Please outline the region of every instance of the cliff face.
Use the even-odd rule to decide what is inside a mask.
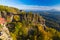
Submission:
[[[42,18],[43,17],[37,14],[32,14],[26,13],[28,14],[13,14],[13,18],[12,22],[16,22],[14,21],[18,22],[22,22],[25,21],[27,23],[31,23],[35,24],[35,25],[39,23],[43,25],[44,23],[45,25],[45,20]]]
[[[22,24],[24,20],[26,24],[33,23],[33,25],[35,25],[40,24],[45,25],[45,21],[42,16],[41,16],[37,14],[28,14],[30,13],[23,14],[21,13],[17,14],[19,13],[16,14],[4,11],[0,11],[0,17],[3,18],[8,22],[22,22]]]

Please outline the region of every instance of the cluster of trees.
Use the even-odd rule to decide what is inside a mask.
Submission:
[[[14,40],[60,40],[60,32],[55,29],[47,27],[46,28],[45,30],[43,26],[43,25],[40,24],[36,25],[30,25],[32,24],[28,25],[27,26],[20,22],[15,23],[15,22],[10,24],[13,24],[9,26],[8,26],[10,33],[13,39]],[[13,25],[13,26],[12,27],[12,25]]]

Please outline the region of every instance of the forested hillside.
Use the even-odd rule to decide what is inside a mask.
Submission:
[[[8,35],[9,37],[8,38],[11,37],[12,39],[11,40],[60,40],[60,31],[57,30],[53,28],[51,28],[48,26],[45,25],[46,20],[41,15],[39,15],[36,13],[34,14],[32,12],[25,12],[25,11],[23,11],[16,8],[13,8],[13,7],[8,7],[8,6],[0,6],[0,18],[5,20],[3,20],[3,23],[0,22],[1,25],[0,25],[0,30],[3,31],[1,30],[3,27],[6,27],[8,29],[10,36]],[[3,38],[1,38],[1,35],[4,35],[0,32],[0,39],[3,40]],[[1,20],[0,20],[1,21]],[[53,24],[52,24],[53,25]]]

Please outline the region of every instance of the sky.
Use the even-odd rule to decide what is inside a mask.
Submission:
[[[58,10],[60,11],[60,0],[0,0],[0,5],[4,5],[14,7],[25,10],[49,10],[53,9]]]

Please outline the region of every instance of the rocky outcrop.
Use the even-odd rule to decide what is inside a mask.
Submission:
[[[39,22],[40,24],[45,25],[45,21],[42,16],[38,15],[38,14],[29,14],[29,13],[26,13],[26,14],[14,14],[10,12],[6,12],[6,11],[0,11],[0,17],[5,18],[7,22],[22,22],[22,21],[26,21],[27,23],[33,23],[35,25],[38,24]],[[19,16],[19,18],[17,16]],[[17,18],[16,18],[17,17]],[[18,20],[19,19],[19,20]]]
[[[24,20],[26,24],[32,23],[34,25],[41,24],[45,26],[45,21],[42,16],[41,16],[37,14],[28,14],[30,13],[23,14],[19,13],[21,14],[15,14],[11,12],[1,11],[0,12],[0,17],[4,18],[7,22],[22,22],[22,24]]]
[[[0,27],[0,39],[3,40],[12,40],[12,36],[11,38],[8,28],[4,25],[0,25],[3,27]]]
[[[45,21],[42,16],[41,16],[37,14],[30,14],[26,13],[28,14],[13,14],[13,19],[12,22],[19,22],[26,21],[27,23],[31,23],[35,24],[35,25],[39,23],[43,25],[44,23],[45,25]],[[16,21],[15,17],[14,19],[15,16],[19,16],[19,20]]]

